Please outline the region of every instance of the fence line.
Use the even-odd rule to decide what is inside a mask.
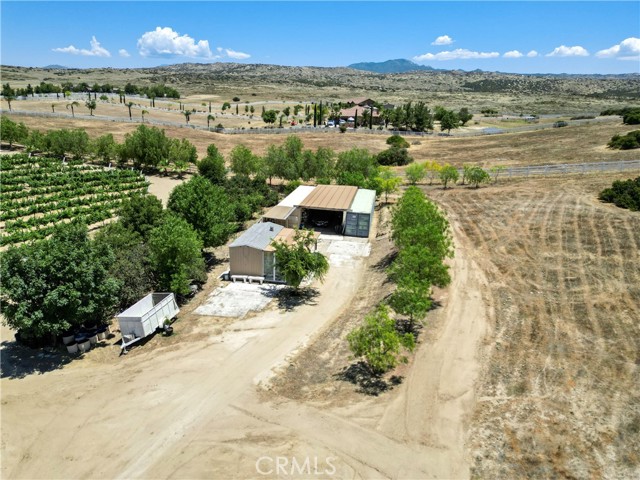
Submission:
[[[543,176],[561,174],[579,174],[599,172],[609,172],[635,170],[640,170],[640,160],[618,160],[620,161],[596,162],[572,164],[555,164],[507,167],[498,173],[500,177],[516,177]],[[462,169],[458,170],[462,175]]]
[[[305,126],[290,128],[258,128],[240,129],[208,127],[201,125],[197,125],[146,118],[144,123],[137,119],[129,119],[129,117],[97,116],[82,114],[75,114],[75,118],[86,120],[97,120],[135,124],[145,124],[161,126],[167,126],[235,135],[258,134],[274,134],[311,133],[342,134],[337,126],[333,128]],[[349,134],[353,133],[377,135],[400,135],[406,137],[470,137],[540,130],[554,128],[552,123],[544,123],[505,128],[495,127],[489,127],[472,131],[459,132],[455,130],[451,133],[437,132],[418,132],[386,129],[380,130],[376,128],[370,129],[363,127],[356,129],[349,129],[344,133]],[[0,113],[4,114],[11,113],[26,116],[50,118],[69,118],[69,113],[38,112],[14,109],[10,112],[0,109]],[[610,118],[604,117],[595,119],[573,120],[566,121],[568,125],[573,126],[610,121]]]

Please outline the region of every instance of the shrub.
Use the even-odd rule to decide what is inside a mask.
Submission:
[[[377,161],[380,165],[389,166],[395,165],[399,166],[403,166],[408,164],[412,162],[413,158],[409,156],[406,148],[402,148],[394,146],[379,153],[376,157]]]
[[[386,144],[400,148],[409,148],[409,144],[404,138],[399,135],[391,135],[393,136],[388,137],[386,141]]]
[[[614,135],[608,144],[607,144],[609,148],[616,149],[627,150],[631,149],[640,148],[640,130],[636,130],[628,133],[624,136],[618,135]]]
[[[565,121],[558,121],[553,124],[554,129],[555,128],[559,128],[568,126],[568,123]]]
[[[599,199],[605,202],[612,203],[621,208],[627,208],[632,211],[640,211],[640,177],[623,181],[614,181],[611,187],[603,190],[599,195]]]

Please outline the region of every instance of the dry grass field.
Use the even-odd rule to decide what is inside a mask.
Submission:
[[[637,151],[630,150],[624,151],[607,149],[606,144],[614,134],[627,132],[636,129],[632,126],[623,125],[620,120],[613,118],[609,121],[561,128],[552,128],[535,131],[471,137],[441,137],[434,135],[409,140],[412,144],[408,152],[418,162],[434,160],[459,166],[465,163],[475,163],[485,166],[500,165],[528,165],[593,162],[638,159]],[[287,135],[259,134],[248,134],[230,135],[192,129],[185,126],[162,127],[170,137],[186,138],[196,146],[200,158],[204,157],[208,144],[215,143],[224,155],[228,155],[234,146],[243,144],[259,155],[264,154],[269,144],[281,144]],[[30,128],[45,130],[64,128],[84,128],[93,139],[109,131],[119,141],[123,140],[125,134],[134,130],[140,123],[139,119],[131,123],[106,121],[99,118],[89,119],[85,117],[70,118],[34,117],[11,113],[11,118],[24,123]],[[351,132],[344,134],[326,130],[299,133],[306,148],[315,149],[320,146],[329,147],[339,152],[355,147],[366,148],[375,154],[387,148],[385,135],[375,135]],[[123,106],[113,107],[122,110]]]
[[[428,194],[442,206],[465,239],[462,246],[487,276],[490,286],[485,298],[492,311],[491,331],[486,340],[481,379],[477,391],[477,406],[470,424],[468,447],[475,466],[471,469],[476,478],[637,478],[640,474],[640,272],[640,214],[598,202],[597,193],[615,179],[629,176],[575,176],[523,181],[477,190],[457,187],[454,191],[428,190]]]

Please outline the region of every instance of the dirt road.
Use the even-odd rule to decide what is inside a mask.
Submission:
[[[347,314],[359,290],[368,288],[366,280],[370,261],[332,267],[319,296],[289,312],[273,308],[251,318],[217,326],[203,320],[197,335],[187,336],[171,346],[145,346],[114,362],[93,362],[90,355],[61,369],[40,375],[2,379],[2,478],[257,478],[289,477],[348,478],[466,478],[470,474],[464,448],[466,420],[474,405],[478,347],[486,329],[486,313],[481,296],[484,281],[462,244],[453,266],[454,286],[440,295],[443,306],[432,318],[433,330],[421,344],[401,386],[376,400],[362,395],[339,407],[289,400],[269,392],[269,380],[275,369],[283,372],[299,350],[335,324],[336,320]]]

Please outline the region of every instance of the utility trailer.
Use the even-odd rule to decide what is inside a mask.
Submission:
[[[119,322],[122,339],[122,353],[127,353],[126,348],[136,342],[154,333],[159,329],[163,329],[165,320],[171,320],[180,312],[173,293],[151,293],[140,300],[132,306],[116,316]]]

